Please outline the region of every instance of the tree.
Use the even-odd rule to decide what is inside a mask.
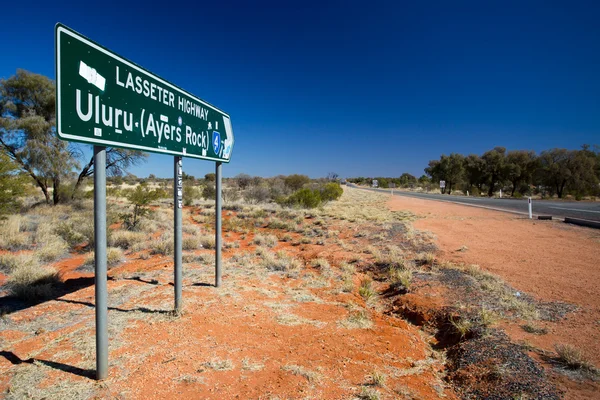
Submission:
[[[599,178],[596,174],[596,169],[597,159],[596,154],[590,151],[584,146],[582,150],[571,152],[570,168],[572,173],[572,178],[567,184],[570,193],[575,195],[578,200],[587,194],[595,193],[598,187]]]
[[[31,177],[42,191],[48,204],[50,201],[49,186],[53,187],[53,203],[58,204],[61,199],[60,180],[77,165],[76,156],[76,150],[66,142],[59,139],[55,132],[55,86],[53,81],[43,75],[35,74],[22,70],[17,70],[17,74],[9,78],[0,80],[0,146],[3,151],[18,167],[22,171]]]
[[[515,192],[522,183],[531,183],[532,176],[536,169],[537,157],[534,151],[515,150],[507,153],[505,170],[507,179],[512,183],[511,196],[514,196]]]
[[[484,170],[485,176],[488,186],[488,196],[491,197],[494,192],[496,184],[501,183],[505,180],[506,172],[506,149],[503,147],[496,147],[492,150],[485,152],[481,158],[484,162]]]
[[[117,148],[106,148],[106,169],[109,176],[121,176],[127,168],[145,162],[148,154],[140,151]],[[83,168],[79,174],[73,190],[72,198],[74,197],[80,185],[84,180],[86,178],[93,175],[94,171],[94,158],[92,154],[87,164]],[[156,179],[156,177],[152,178],[148,179]]]
[[[207,173],[209,174],[205,174],[205,180],[209,182],[215,182],[216,180],[216,174],[214,173]]]
[[[475,187],[479,190],[481,190],[484,183],[485,175],[485,163],[483,159],[477,155],[471,154],[466,157],[464,163],[465,175],[469,189]]]
[[[544,151],[540,154],[540,166],[541,176],[544,184],[552,189],[552,192],[556,193],[560,199],[562,197],[567,183],[572,179],[573,175],[571,168],[571,163],[572,153],[566,149],[561,149],[555,148],[555,149]]]
[[[424,170],[430,177],[431,175],[433,181],[439,181],[443,180],[447,183],[443,189],[442,187],[442,193],[446,193],[451,194],[453,188],[461,182],[464,174],[464,156],[457,153],[451,153],[450,156],[442,155],[439,160],[431,160],[429,163],[429,167]]]
[[[401,186],[406,187],[411,186],[417,183],[417,181],[416,177],[408,173],[403,173],[399,178],[399,182]]]
[[[12,162],[8,156],[0,152],[0,218],[4,215],[12,212],[20,206],[19,198],[24,192],[24,186],[26,183],[24,177],[18,174],[17,175],[18,166]]]
[[[338,181],[339,179],[339,174],[338,174],[335,172],[329,172],[327,176],[327,180],[332,181]]]
[[[140,184],[132,191],[125,196],[133,206],[133,213],[122,214],[121,216],[127,229],[131,230],[135,230],[141,218],[150,213],[149,204],[160,197],[160,191],[156,190],[150,190],[146,184]]]
[[[285,181],[286,186],[287,186],[294,191],[301,189],[304,185],[309,183],[310,182],[310,178],[309,177],[305,175],[294,174],[286,177],[284,181]]]
[[[252,184],[253,178],[249,175],[243,173],[239,173],[235,178],[240,189],[244,190],[245,189]]]

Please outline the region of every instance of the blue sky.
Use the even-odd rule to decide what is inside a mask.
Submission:
[[[2,6],[0,77],[10,77],[19,67],[54,78],[54,24],[59,21],[231,114],[236,141],[231,162],[223,167],[225,177],[242,173],[265,176],[301,173],[317,178],[333,171],[343,176],[398,176],[405,171],[420,176],[428,161],[446,152],[480,153],[496,146],[539,151],[555,147],[576,148],[585,143],[600,144],[600,1],[520,1],[363,2],[359,1],[158,2],[157,6],[147,2],[9,2]],[[170,176],[172,162],[169,156],[151,155],[147,163],[130,171],[139,176]],[[199,177],[214,170],[213,162],[185,159],[184,171]]]

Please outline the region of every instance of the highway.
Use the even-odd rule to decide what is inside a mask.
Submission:
[[[600,202],[587,202],[547,200],[533,200],[533,213],[534,217],[541,215],[546,216],[550,215],[554,217],[563,219],[567,217],[582,219],[590,221],[600,222]],[[527,198],[519,199],[505,199],[481,197],[452,196],[448,195],[413,192],[394,190],[394,195],[419,198],[430,200],[440,200],[460,204],[464,204],[526,214],[528,213],[528,205]],[[391,189],[379,189],[360,187],[353,184],[347,184],[351,187],[369,190],[389,193]]]

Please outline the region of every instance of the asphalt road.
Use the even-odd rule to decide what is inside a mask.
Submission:
[[[600,202],[554,201],[556,200],[533,200],[533,211],[534,217],[541,215],[549,215],[559,218],[563,218],[568,217],[600,222]],[[412,197],[433,200],[441,200],[461,204],[466,204],[522,213],[528,214],[528,203],[526,198],[522,199],[501,199],[482,197],[450,196],[451,195],[434,194],[400,191],[394,190],[394,195]],[[351,187],[364,189],[368,190],[379,191],[390,193],[390,189],[378,189],[359,187],[352,184],[347,185]]]

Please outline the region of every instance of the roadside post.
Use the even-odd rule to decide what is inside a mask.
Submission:
[[[61,24],[56,24],[55,29],[56,106],[56,131],[60,139],[94,145],[94,224],[95,246],[96,376],[98,380],[107,379],[108,373],[106,214],[106,147],[116,147],[172,155],[174,172],[173,192],[174,208],[174,310],[179,313],[182,309],[182,209],[183,205],[182,156],[216,162],[217,184],[216,211],[216,286],[221,285],[221,163],[229,163],[234,141],[230,116],[219,109]]]
[[[467,197],[469,197],[469,193],[468,189],[466,193]]]
[[[532,219],[532,201],[531,197],[528,197],[528,205],[529,219]]]
[[[174,156],[174,186],[173,184],[174,192],[174,296],[175,300],[174,309],[176,313],[180,313],[182,310],[182,218],[183,194],[182,157],[178,156]]]
[[[441,192],[443,193],[446,186],[446,184],[445,180],[440,180],[440,189],[442,189]]]
[[[107,314],[107,253],[106,249],[107,245],[106,224],[106,148],[102,146],[94,146],[94,235],[95,269],[96,339],[96,370],[98,380],[102,380],[106,378],[108,373],[108,337]]]
[[[221,254],[222,246],[221,242],[222,238],[221,232],[222,228],[222,168],[221,162],[217,162],[215,173],[216,177],[215,181],[216,185],[215,214],[215,287],[221,287]]]
[[[395,183],[390,183],[389,186],[391,189],[391,194],[393,197],[393,192],[395,187],[396,187]]]
[[[502,198],[502,189],[500,189],[499,193],[499,197]]]

